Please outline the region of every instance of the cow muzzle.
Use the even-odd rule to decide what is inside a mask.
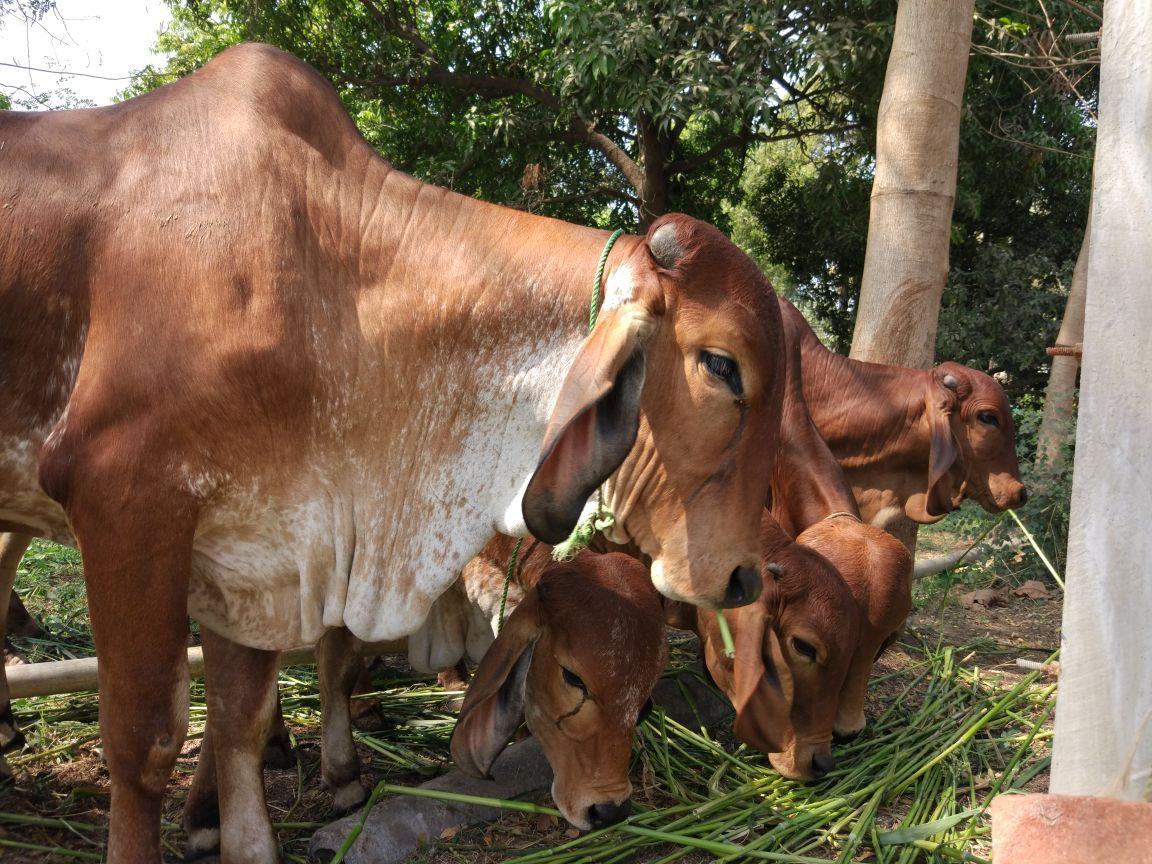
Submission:
[[[760,574],[754,568],[739,566],[732,571],[724,596],[722,604],[724,608],[734,608],[750,604],[758,598],[762,590],[763,583]]]

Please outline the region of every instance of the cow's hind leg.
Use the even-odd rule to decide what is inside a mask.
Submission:
[[[160,827],[162,799],[169,777],[186,736],[188,715],[187,600],[195,511],[187,502],[130,481],[119,472],[105,482],[93,478],[67,502],[83,556],[92,628],[99,662],[100,722],[104,751],[111,779],[111,810],[107,854],[109,864],[149,864],[160,861]]]
[[[276,712],[277,700],[277,652],[260,650],[238,645],[206,628],[202,628],[211,755],[214,759],[220,819],[220,847],[222,859],[230,864],[270,864],[279,860],[279,852],[266,806],[263,779],[262,752]]]
[[[353,739],[349,701],[363,665],[361,657],[362,644],[343,628],[327,631],[318,643],[316,648],[321,699],[322,720],[321,773],[324,784],[332,792],[334,809],[338,812],[345,812],[361,804],[367,796],[360,779],[360,766]]]
[[[20,748],[24,742],[24,737],[17,726],[13,715],[3,653],[7,635],[8,616],[4,616],[0,623],[0,778],[10,776],[10,770],[2,754]],[[0,608],[8,608],[8,598],[16,598],[14,584],[19,563],[31,540],[26,534],[0,534]]]
[[[220,820],[214,743],[210,722],[205,725],[193,781],[184,805],[182,816],[182,824],[188,838],[185,850],[185,861],[191,862],[218,855],[220,847]]]

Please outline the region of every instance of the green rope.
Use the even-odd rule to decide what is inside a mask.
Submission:
[[[589,314],[588,332],[590,335],[595,326],[599,314],[602,281],[607,259],[617,239],[624,234],[624,229],[616,229],[607,240],[599,260],[595,276]]]
[[[504,625],[506,605],[510,583],[517,563],[517,559],[523,543],[523,538],[518,538],[512,553],[507,563],[506,574],[500,606],[497,633],[501,631]]]

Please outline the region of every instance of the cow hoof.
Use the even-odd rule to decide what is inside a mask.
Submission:
[[[280,770],[296,768],[298,756],[289,739],[285,737],[268,740],[263,751],[263,766],[268,769]]]
[[[185,862],[197,862],[197,864],[212,864],[219,861],[220,845],[220,831],[218,827],[208,827],[189,830],[184,858]]]
[[[338,815],[344,815],[360,807],[368,797],[368,792],[359,780],[354,780],[333,792],[333,810]]]

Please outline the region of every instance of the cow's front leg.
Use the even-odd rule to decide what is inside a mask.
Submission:
[[[266,806],[264,790],[262,753],[276,711],[277,699],[277,652],[250,648],[236,644],[206,628],[202,628],[207,702],[208,744],[215,767],[220,823],[220,847],[222,860],[234,864],[270,864],[279,860],[279,852]]]
[[[161,807],[167,782],[186,736],[188,719],[187,600],[195,512],[172,496],[147,495],[142,484],[126,484],[120,476],[85,487],[68,502],[73,525],[83,556],[91,622],[99,662],[100,726],[104,752],[111,780],[111,808],[107,858],[110,864],[159,864]]]
[[[277,699],[272,724],[263,752],[263,764],[265,768],[282,770],[296,768],[298,757],[292,745],[291,734],[284,719],[280,694],[277,691]]]
[[[7,682],[4,652],[10,616],[6,614],[0,617],[0,779],[11,774],[2,753],[17,749],[23,745],[24,737],[17,727],[12,711],[9,687]],[[0,609],[7,610],[10,605],[10,598],[17,598],[14,588],[18,565],[31,540],[26,534],[0,534]]]
[[[362,644],[346,629],[338,628],[327,632],[318,643],[316,649],[322,709],[322,738],[321,761],[322,780],[333,795],[333,807],[338,812],[346,812],[364,802],[367,793],[361,783],[359,762],[353,738],[349,701],[363,667],[361,655]]]

